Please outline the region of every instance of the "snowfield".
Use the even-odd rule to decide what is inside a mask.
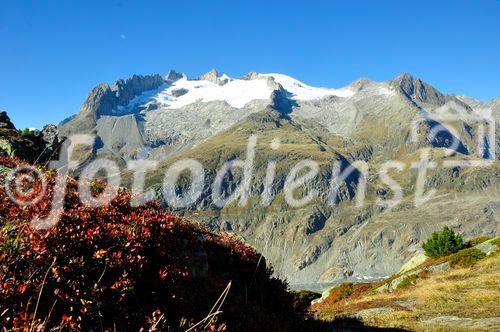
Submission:
[[[268,85],[266,80],[261,79],[249,80],[231,79],[225,75],[220,79],[229,81],[222,85],[203,80],[190,80],[183,78],[175,82],[165,90],[158,94],[156,100],[161,103],[167,105],[171,108],[179,108],[200,101],[204,102],[217,101],[226,101],[231,107],[242,108],[250,101],[260,99],[268,99],[272,91]],[[178,97],[173,96],[173,91],[181,89],[186,89],[188,92]]]
[[[131,100],[127,106],[119,106],[114,114],[132,113],[139,107],[146,107],[150,104],[159,104],[162,108],[179,109],[191,104],[202,102],[222,101],[235,108],[242,108],[251,101],[269,99],[273,90],[273,85],[268,81],[273,80],[290,93],[292,100],[303,101],[319,99],[329,96],[335,96],[343,98],[350,98],[357,92],[350,87],[336,89],[312,87],[289,76],[275,73],[269,74],[259,74],[253,79],[234,79],[225,74],[218,77],[218,84],[207,80],[189,79],[185,76],[171,83],[167,83],[155,90],[145,92]]]

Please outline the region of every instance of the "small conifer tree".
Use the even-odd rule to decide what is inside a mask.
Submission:
[[[457,234],[447,226],[438,232],[434,232],[432,235],[422,246],[425,252],[426,256],[434,258],[445,256],[455,253],[464,248],[464,243],[462,238],[460,234]]]

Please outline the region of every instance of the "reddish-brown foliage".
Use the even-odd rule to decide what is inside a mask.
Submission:
[[[187,222],[167,212],[155,203],[136,208],[129,206],[130,195],[123,189],[108,206],[94,209],[84,206],[79,200],[76,181],[69,179],[64,211],[58,224],[46,231],[35,230],[29,224],[34,216],[46,216],[50,211],[55,172],[43,169],[49,180],[48,189],[41,200],[33,206],[24,207],[16,204],[9,199],[2,185],[0,189],[0,325],[10,329],[20,329],[61,327],[68,330],[137,330],[145,328],[174,331],[186,329],[205,317],[228,283],[232,280],[232,286],[215,324],[211,324],[208,330],[293,330],[302,319],[295,311],[292,298],[285,283],[273,277],[271,271],[257,252],[234,237],[226,234],[214,235],[199,225]],[[0,164],[10,168],[15,167],[20,161],[8,158],[0,158]],[[39,184],[25,184],[39,189]],[[0,185],[5,179],[4,173],[0,178]]]

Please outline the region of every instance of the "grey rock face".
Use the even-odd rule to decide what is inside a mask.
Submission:
[[[127,105],[133,98],[144,92],[157,88],[165,83],[162,77],[157,75],[136,75],[126,80],[119,80],[111,87],[105,83],[99,85],[92,90],[83,104],[77,116],[64,123],[60,128],[62,135],[67,136],[76,133],[89,132],[93,130],[96,125],[99,118],[105,115],[112,115],[114,110],[119,106]]]
[[[80,110],[80,115],[90,115],[94,119],[103,114],[107,114],[111,112],[116,103],[116,99],[115,92],[112,91],[108,84],[104,83],[94,88],[89,94],[86,100],[82,106]]]
[[[159,159],[167,157],[173,153],[177,153],[189,149],[203,141],[229,128],[238,122],[265,108],[271,101],[256,101],[251,102],[241,109],[234,108],[224,102],[216,101],[205,103],[194,103],[183,107],[179,109],[172,109],[164,107],[160,107],[152,112],[147,112],[143,114],[140,124],[141,133],[145,146],[151,149],[151,153]]]
[[[14,154],[15,148],[12,143],[5,139],[0,139],[0,156],[14,156]]]
[[[108,147],[113,151],[115,151],[122,155],[130,157],[134,156],[144,145],[142,135],[135,115],[134,114],[118,117],[108,116],[104,116],[99,119],[95,128],[96,132],[102,143],[106,148]]]
[[[163,78],[157,74],[155,75],[148,75],[144,76],[140,75],[135,75],[125,81],[123,80],[119,80],[115,83],[111,89],[114,93],[115,97],[115,105],[118,106],[118,105],[123,106],[128,104],[130,100],[144,92],[150,90],[155,89],[161,86],[164,82]]]

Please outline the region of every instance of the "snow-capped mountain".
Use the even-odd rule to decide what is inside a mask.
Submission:
[[[66,136],[78,132],[87,132],[95,130],[103,143],[103,149],[128,158],[134,157],[138,150],[148,149],[153,155],[158,154],[162,156],[190,147],[230,127],[253,113],[261,111],[266,105],[272,105],[278,112],[287,113],[292,117],[316,120],[335,134],[347,135],[358,113],[352,103],[368,96],[382,100],[395,96],[395,91],[389,82],[376,83],[368,80],[361,80],[341,89],[313,87],[284,74],[260,74],[253,72],[242,78],[232,78],[225,74],[220,75],[213,70],[197,79],[189,79],[186,75],[171,71],[163,78],[158,75],[148,76],[135,76],[125,81],[119,80],[112,86],[102,84],[93,89],[77,115],[61,124],[61,132]]]

